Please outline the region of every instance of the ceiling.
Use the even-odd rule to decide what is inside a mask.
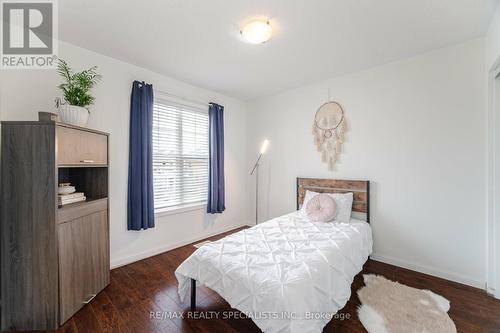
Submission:
[[[59,23],[61,40],[203,87],[246,100],[254,99],[331,77],[364,69],[484,35],[498,0],[150,0],[146,1],[130,0],[111,1],[95,0],[59,0]],[[246,44],[240,39],[239,28],[249,20],[256,17],[269,18],[275,33],[269,42],[259,45]]]

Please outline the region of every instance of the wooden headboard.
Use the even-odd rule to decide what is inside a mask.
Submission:
[[[369,223],[370,221],[370,182],[363,180],[348,180],[326,179],[304,178],[297,178],[297,208],[299,210],[304,200],[305,194],[307,190],[315,192],[326,193],[341,193],[352,192],[354,197],[353,206],[353,217],[363,220]]]

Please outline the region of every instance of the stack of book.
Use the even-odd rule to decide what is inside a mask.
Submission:
[[[83,192],[73,192],[75,193],[67,194],[59,194],[58,197],[58,205],[62,206],[68,204],[84,201],[86,200],[86,198]]]

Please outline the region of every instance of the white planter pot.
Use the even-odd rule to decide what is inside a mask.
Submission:
[[[60,119],[63,123],[65,123],[81,127],[85,127],[87,124],[89,116],[89,111],[83,107],[65,104],[59,106],[58,111]]]

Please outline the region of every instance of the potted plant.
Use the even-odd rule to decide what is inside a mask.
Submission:
[[[59,59],[57,71],[61,76],[66,81],[58,86],[63,92],[63,99],[59,98],[56,99],[56,106],[58,109],[60,118],[62,122],[78,126],[86,126],[90,112],[88,108],[94,101],[94,97],[90,94],[90,90],[98,83],[102,76],[96,73],[98,67],[94,66],[80,72],[74,73],[65,60]]]

